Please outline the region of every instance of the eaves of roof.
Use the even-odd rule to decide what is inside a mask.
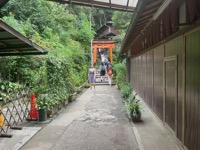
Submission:
[[[58,2],[64,4],[72,4],[86,6],[94,7],[105,8],[115,10],[123,11],[134,12],[135,8],[130,1],[132,0],[118,0],[120,1],[112,0],[48,0],[51,1]]]
[[[31,41],[14,29],[2,21],[0,19],[0,56],[8,56],[25,55],[43,55],[48,53],[49,52],[45,50],[41,47]]]
[[[139,0],[132,18],[131,22],[127,31],[124,39],[122,43],[121,52],[122,53],[126,52],[130,49],[132,45],[142,34],[145,30],[153,21],[153,15],[157,12],[159,8],[162,4],[165,1],[163,0]]]

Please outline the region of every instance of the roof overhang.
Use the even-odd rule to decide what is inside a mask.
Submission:
[[[59,2],[65,4],[73,4],[87,6],[95,7],[106,8],[117,10],[133,12],[135,11],[135,7],[136,5],[138,0],[48,0],[50,1]]]
[[[40,55],[47,54],[48,52],[28,39],[24,36],[18,32],[2,21],[0,19],[0,56],[8,56],[25,55]]]
[[[9,0],[0,0],[0,8],[4,6],[8,1]]]
[[[143,33],[149,25],[153,22],[156,15],[157,14],[159,14],[156,12],[160,12],[160,9],[159,9],[164,2],[165,0],[139,0],[134,14],[133,15],[131,22],[127,31],[124,39],[122,43],[121,51],[122,53],[126,52],[130,49],[132,45]],[[166,0],[168,1],[170,0]]]

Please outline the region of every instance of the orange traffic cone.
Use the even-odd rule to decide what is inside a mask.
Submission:
[[[37,107],[36,106],[35,94],[33,93],[31,96],[31,101],[30,99],[31,107],[29,114],[31,119],[38,119],[39,116]]]
[[[2,113],[1,106],[0,107],[0,127],[3,127],[4,125],[4,117]]]

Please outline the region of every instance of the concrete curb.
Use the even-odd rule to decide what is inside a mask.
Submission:
[[[144,147],[141,140],[141,137],[137,129],[134,124],[135,123],[130,122],[131,125],[134,133],[135,135],[136,140],[138,145],[139,150],[144,150]]]

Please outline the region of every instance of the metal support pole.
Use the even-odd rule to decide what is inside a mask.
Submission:
[[[91,38],[91,66],[93,63],[93,53],[92,42],[93,40]]]
[[[93,40],[91,39],[90,45],[91,43],[90,47],[91,45],[91,65],[93,65],[93,51],[92,44]],[[90,12],[90,30],[92,34],[92,19],[91,10]]]

